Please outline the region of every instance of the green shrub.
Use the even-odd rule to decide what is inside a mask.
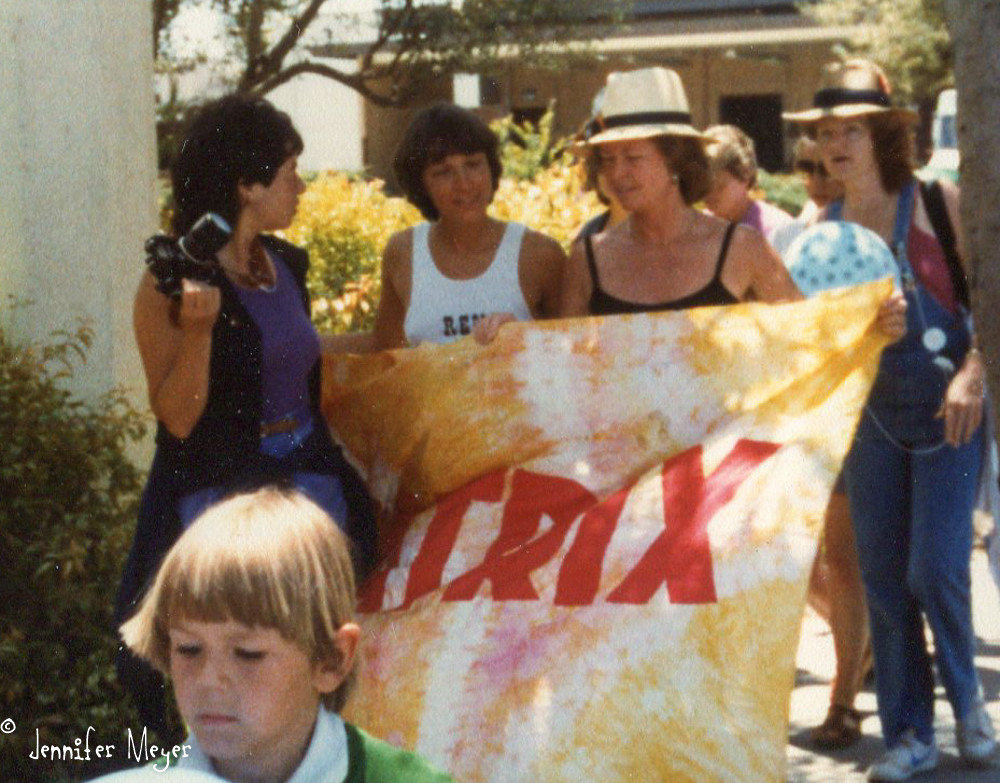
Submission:
[[[808,197],[802,179],[796,174],[771,174],[761,169],[758,174],[758,186],[764,193],[765,200],[783,209],[793,216],[797,216]]]
[[[498,137],[500,142],[499,148],[503,177],[518,180],[533,180],[562,156],[565,144],[553,138],[554,106],[551,102],[537,124],[532,122],[516,123],[510,115],[490,123],[490,127]]]
[[[62,385],[85,358],[93,331],[84,325],[74,331],[55,332],[49,344],[20,344],[0,327],[0,564],[0,720],[14,720],[17,732],[0,737],[0,780],[65,780],[93,774],[102,768],[75,762],[32,761],[27,755],[35,748],[35,729],[42,744],[70,745],[94,726],[91,740],[116,743],[115,765],[124,764],[126,727],[142,728],[116,683],[112,663],[118,640],[112,626],[113,603],[124,559],[133,533],[142,476],[124,454],[127,442],[141,437],[146,425],[120,392],[112,392],[93,402],[80,400]]]

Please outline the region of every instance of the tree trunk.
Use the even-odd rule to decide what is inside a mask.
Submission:
[[[961,215],[965,236],[965,260],[969,272],[971,295],[977,332],[986,360],[988,386],[991,391],[995,421],[999,421],[1000,377],[1000,279],[1000,138],[1000,52],[995,48],[1000,36],[1000,3],[989,0],[945,0],[948,26],[955,46],[955,71],[958,102],[958,134],[961,157]]]

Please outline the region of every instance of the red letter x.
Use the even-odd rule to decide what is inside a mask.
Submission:
[[[712,559],[707,532],[707,525],[716,512],[731,500],[737,489],[752,471],[780,447],[776,444],[741,439],[707,480],[703,477],[702,446],[697,446],[673,457],[664,464],[662,474],[665,529],[644,554],[636,566],[607,598],[608,602],[642,604],[647,603],[665,581],[670,602],[685,604],[713,603],[717,600],[714,583]]]

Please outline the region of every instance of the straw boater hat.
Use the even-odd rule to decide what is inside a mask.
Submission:
[[[824,67],[820,90],[815,93],[813,108],[797,112],[783,113],[783,119],[804,124],[813,123],[827,117],[848,118],[874,114],[891,114],[907,122],[916,123],[919,116],[911,110],[893,105],[890,100],[891,88],[885,75],[879,67],[869,61],[861,59],[850,59],[843,62],[830,63]]]
[[[652,67],[626,72],[613,72],[608,76],[599,113],[588,123],[586,135],[579,146],[586,148],[600,143],[647,138],[662,135],[685,136],[705,142],[710,141],[691,125],[691,115],[682,83],[677,73],[662,67]]]

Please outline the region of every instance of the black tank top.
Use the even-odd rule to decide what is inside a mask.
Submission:
[[[649,304],[631,302],[617,298],[605,292],[600,285],[590,237],[584,237],[586,253],[592,281],[592,292],[589,305],[590,315],[607,315],[679,310],[705,306],[735,304],[739,301],[723,284],[721,276],[726,256],[736,224],[730,223],[724,236],[717,262],[714,276],[708,284],[698,291],[675,300]]]

